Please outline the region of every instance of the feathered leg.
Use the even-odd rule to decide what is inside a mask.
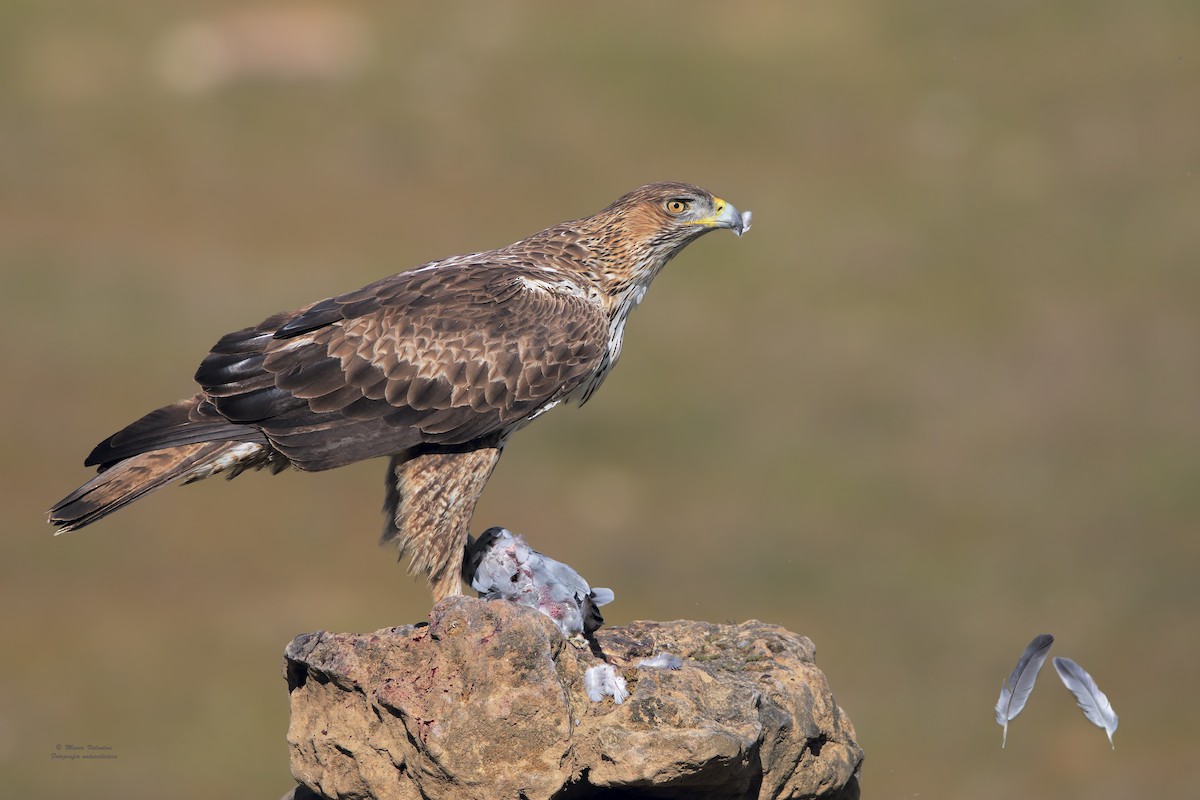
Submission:
[[[466,539],[477,501],[502,452],[502,443],[496,442],[490,446],[462,449],[445,448],[406,456],[393,456],[389,463],[384,511],[386,518],[382,543],[398,542],[400,556],[411,555],[410,572],[427,574],[435,602],[450,596],[461,594],[461,567]]]

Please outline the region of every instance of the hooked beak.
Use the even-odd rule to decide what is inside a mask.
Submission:
[[[739,212],[736,207],[720,198],[714,198],[715,214],[701,222],[713,228],[727,228],[732,230],[739,238],[750,229],[752,216],[751,212]]]

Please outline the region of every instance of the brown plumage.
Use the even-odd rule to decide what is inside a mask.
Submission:
[[[619,356],[625,319],[660,269],[689,242],[715,227],[743,232],[749,217],[701,188],[679,183],[657,183],[636,189],[593,216],[556,225],[504,248],[432,262],[221,337],[194,375],[201,390],[193,397],[153,411],[97,445],[84,463],[100,473],[52,508],[49,521],[63,531],[82,528],[168,482],[190,482],[222,472],[231,477],[248,468],[323,470],[374,457],[389,456],[384,539],[413,555],[412,569],[428,575],[436,598],[458,593],[461,553],[475,505],[509,435],[564,399],[585,401],[600,384]]]

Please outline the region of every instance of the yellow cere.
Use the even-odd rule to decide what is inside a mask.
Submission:
[[[706,225],[713,225],[724,210],[727,204],[724,200],[718,197],[714,197],[713,200],[714,213],[704,218],[688,222],[687,224]]]

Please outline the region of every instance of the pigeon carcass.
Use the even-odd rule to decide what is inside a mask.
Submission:
[[[613,601],[615,594],[608,588],[591,588],[582,576],[568,565],[553,559],[531,548],[520,535],[501,527],[491,527],[477,539],[468,536],[462,571],[463,579],[484,599],[503,599],[536,609],[552,619],[566,637],[571,638],[582,634],[588,637],[604,624],[598,607]]]

